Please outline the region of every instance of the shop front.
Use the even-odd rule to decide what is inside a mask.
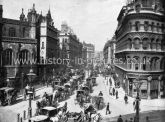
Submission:
[[[153,79],[150,84],[150,95],[151,99],[158,98],[158,83],[159,81],[155,79],[156,80]]]

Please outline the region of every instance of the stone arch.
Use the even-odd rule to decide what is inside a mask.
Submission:
[[[136,49],[140,49],[140,38],[136,37],[134,39],[134,48]]]

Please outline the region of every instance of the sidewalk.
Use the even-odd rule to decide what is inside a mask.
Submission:
[[[118,90],[118,94],[119,98],[117,99],[116,100],[116,96],[114,96],[108,95],[110,104],[113,104],[111,105],[110,108],[111,106],[111,111],[114,107],[112,106],[113,105],[114,105],[116,105],[112,103],[117,102],[115,103],[119,105],[113,110],[111,114],[107,116],[105,116],[106,120],[111,119],[109,118],[116,117],[112,114],[117,111],[115,110],[118,109],[119,109],[118,114],[118,115],[115,116],[118,117],[119,114],[123,115],[129,115],[134,116],[132,115],[136,113],[135,112],[133,106],[133,101],[136,99],[129,96],[128,97],[128,104],[125,104],[124,98],[125,92],[123,89],[124,88],[116,88],[114,89]],[[140,104],[140,113],[146,113],[154,111],[165,110],[165,99],[153,99],[149,100],[145,99],[141,99]],[[105,78],[103,83],[105,86],[105,90],[106,88],[107,93],[109,93],[109,88],[110,86],[108,82],[108,85],[107,84],[107,80],[109,81],[109,78],[111,78],[112,83],[112,87],[116,87],[114,85],[114,79],[112,77],[109,77],[105,80]],[[124,110],[127,109],[127,111],[124,111],[126,112],[122,114],[122,112]],[[122,110],[121,112],[120,109],[121,108],[121,110]],[[119,107],[117,107],[120,106],[120,108]]]
[[[145,99],[141,99],[140,103],[141,109],[141,111],[152,110],[165,110],[165,99],[150,99],[152,100]],[[122,87],[118,88],[115,89],[119,91],[118,92],[119,94],[118,93],[119,98],[117,100],[121,102],[125,102],[124,101],[125,92]],[[128,96],[128,101],[129,103],[127,104],[132,104],[133,106],[133,100],[134,102],[135,98]],[[112,77],[108,77],[111,78],[112,84],[113,84],[112,87],[115,87],[114,84],[115,81],[114,80]],[[108,90],[109,90],[109,83],[108,85],[104,84],[106,85]],[[116,99],[116,97],[114,96],[111,97],[114,99]],[[149,107],[149,109],[146,109],[146,107]]]

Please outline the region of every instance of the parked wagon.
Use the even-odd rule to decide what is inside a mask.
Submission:
[[[10,105],[14,103],[15,101],[16,103],[17,95],[18,91],[15,89],[11,87],[2,87],[4,88],[0,88],[0,105]]]

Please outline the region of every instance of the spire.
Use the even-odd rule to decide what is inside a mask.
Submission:
[[[34,2],[33,4],[32,11],[34,13],[36,13],[35,6]]]
[[[22,7],[22,12],[20,16],[20,20],[23,21],[25,17],[24,13],[24,9]]]

